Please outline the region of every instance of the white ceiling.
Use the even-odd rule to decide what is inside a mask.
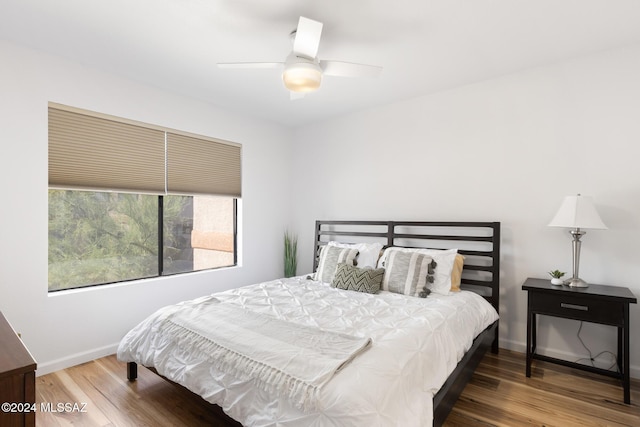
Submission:
[[[0,0],[0,38],[65,57],[82,64],[172,91],[195,97],[230,110],[264,118],[290,126],[299,126],[333,116],[468,84],[513,72],[599,51],[640,43],[640,0],[336,0],[311,1],[293,0]],[[291,49],[289,33],[295,28],[299,15],[323,22],[324,28],[319,53],[320,58],[384,66],[379,79],[325,77],[320,91],[292,102],[281,81],[280,71],[275,69],[249,70],[217,69],[217,62],[264,62],[283,61]]]

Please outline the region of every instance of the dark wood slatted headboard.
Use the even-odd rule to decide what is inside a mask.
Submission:
[[[430,222],[408,221],[344,221],[329,220],[325,221],[316,221],[315,232],[314,261],[314,272],[318,263],[318,254],[321,247],[331,240],[339,241],[344,243],[379,242],[387,246],[395,246],[436,249],[458,249],[458,253],[465,256],[461,288],[474,291],[486,298],[499,314],[500,294],[500,222]],[[497,329],[495,344],[497,350]]]

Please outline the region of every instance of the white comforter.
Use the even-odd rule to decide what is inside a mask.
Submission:
[[[252,384],[212,368],[205,359],[187,351],[169,337],[158,334],[158,327],[165,318],[178,310],[194,310],[198,304],[210,298],[205,297],[160,309],[129,332],[121,341],[118,351],[119,360],[156,368],[162,375],[188,388],[210,402],[220,405],[228,415],[247,426],[425,426],[432,425],[432,398],[470,346],[475,336],[498,318],[497,313],[481,296],[465,291],[446,296],[432,294],[425,299],[384,292],[375,295],[335,289],[324,283],[298,277],[253,285],[214,294],[216,298],[226,304],[234,304],[256,312],[269,314],[281,319],[323,329],[372,338],[373,345],[338,373],[320,390],[317,409],[305,412],[280,396],[271,395]]]

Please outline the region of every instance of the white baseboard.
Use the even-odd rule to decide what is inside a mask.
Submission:
[[[36,372],[36,376],[40,376],[81,364],[116,353],[118,347],[118,343],[79,353],[73,354],[66,357],[43,363],[39,363]],[[126,373],[123,372],[123,377],[126,377]]]
[[[542,347],[538,347],[536,352],[547,356],[570,361],[575,361],[584,357],[584,355],[579,355],[551,348]],[[500,339],[500,347],[510,350],[522,353],[526,353],[526,344],[522,342]],[[635,379],[640,379],[640,366],[632,365],[630,367],[630,376]],[[608,356],[603,356],[603,358],[599,358],[597,359],[605,364],[609,362],[606,358]],[[523,371],[525,368],[523,364]],[[611,362],[613,362],[612,358]]]

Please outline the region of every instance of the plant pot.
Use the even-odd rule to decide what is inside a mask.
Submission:
[[[551,284],[554,285],[561,285],[565,282],[562,279],[558,278],[552,278],[551,280]]]

